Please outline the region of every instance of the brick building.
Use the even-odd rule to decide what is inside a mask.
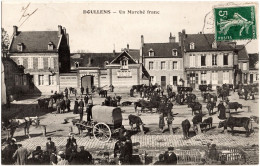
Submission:
[[[145,37],[141,36],[141,51],[143,63],[150,75],[151,81],[152,84],[156,84],[160,85],[164,88],[166,88],[166,85],[175,85],[172,87],[176,87],[181,84],[180,79],[183,79],[183,61],[182,56],[181,47],[178,42],[175,41],[175,37],[170,34],[169,41],[168,43],[144,43],[144,38]]]
[[[16,64],[24,68],[24,73],[29,75],[29,85],[31,93],[49,94],[55,91],[59,91],[59,79],[60,73],[66,73],[70,71],[70,55],[69,40],[67,32],[66,34],[66,29],[59,25],[58,27],[58,31],[18,31],[17,26],[14,26],[13,35],[10,45],[9,49],[9,53],[8,57],[12,59]],[[22,77],[17,79],[22,80]],[[24,81],[18,81],[22,83]]]
[[[249,81],[250,85],[252,83],[259,83],[259,54],[257,53],[253,54],[248,54],[249,56]]]
[[[217,85],[228,84],[233,84],[234,82],[234,58],[237,59],[237,54],[235,51],[236,46],[234,42],[228,42],[220,41],[216,42],[214,38],[214,34],[201,34],[203,33],[195,34],[186,34],[184,29],[182,32],[179,32],[179,39],[182,46],[181,50],[183,54],[184,71],[185,83],[186,86],[191,86],[196,88],[200,85],[207,84],[212,84],[214,89]],[[236,59],[235,63],[237,63]]]

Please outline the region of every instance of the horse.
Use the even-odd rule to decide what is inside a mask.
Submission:
[[[29,129],[33,122],[34,123],[35,123],[37,129],[38,125],[39,127],[40,121],[38,116],[34,117],[26,117],[23,119],[11,119],[8,121],[9,123],[7,127],[7,129],[10,129],[10,135],[12,139],[14,134],[14,133],[17,127],[18,128],[24,128],[24,132],[26,136],[27,135],[30,139],[31,138],[29,133]]]

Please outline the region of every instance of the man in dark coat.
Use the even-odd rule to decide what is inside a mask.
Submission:
[[[87,85],[86,91],[86,95],[90,94],[89,93],[89,89]]]
[[[12,157],[13,155],[16,151],[18,148],[16,143],[15,145],[15,140],[13,137],[12,139],[4,149],[2,155],[4,159],[3,164],[14,164],[15,161]]]
[[[23,145],[19,144],[18,143],[18,148],[14,154],[13,153],[13,158],[17,159],[16,160],[16,165],[25,165],[27,163],[27,159],[28,159],[30,152],[25,148],[21,146]]]
[[[51,154],[52,152],[56,152],[56,150],[55,143],[51,141],[51,137],[48,137],[47,141],[48,139],[48,142],[46,144],[46,151],[50,152],[48,153]]]
[[[60,102],[60,105],[61,113],[64,113],[66,107],[65,100],[62,98]]]
[[[83,117],[84,101],[83,103],[82,98],[79,103],[79,111],[80,117],[80,121],[82,121]]]
[[[169,147],[167,152],[165,152],[164,156],[166,166],[167,165],[177,165],[177,157],[173,150],[174,150],[174,147]]]
[[[86,106],[88,102],[88,95],[85,96],[84,98],[84,101]],[[88,94],[88,93],[87,93]]]
[[[86,109],[87,117],[87,121],[90,122],[92,118],[92,109],[93,105],[87,104]]]
[[[88,151],[84,150],[84,146],[80,146],[79,149],[80,147],[80,151],[77,155],[77,157],[76,157],[79,163],[79,164],[83,165],[86,164],[84,165],[88,165],[92,164],[92,156]]]
[[[70,112],[70,99],[69,101],[68,97],[66,97],[65,104],[67,111]]]
[[[220,101],[220,102],[217,107],[218,107],[218,110],[219,114],[218,118],[223,120],[226,119],[226,109],[224,105],[223,101]]]
[[[84,91],[84,87],[79,88],[81,89],[81,95],[83,95]]]
[[[78,100],[77,98],[74,104],[74,109],[73,114],[78,114],[78,109],[79,105]]]
[[[68,88],[66,87],[64,91],[65,93],[65,97],[68,97]]]

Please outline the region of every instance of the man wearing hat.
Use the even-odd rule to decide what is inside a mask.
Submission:
[[[226,119],[226,108],[225,108],[223,100],[220,100],[220,103],[218,105],[218,110],[219,114],[218,118],[220,119],[224,119],[222,120]]]
[[[165,164],[170,165],[177,165],[177,157],[175,153],[174,152],[174,147],[168,147],[168,151],[165,152],[164,156]]]
[[[80,121],[84,120],[83,119],[83,115],[84,101],[83,103],[82,98],[79,103],[79,107]]]
[[[76,159],[78,163],[83,165],[84,164],[92,164],[92,156],[88,151],[84,150],[84,146],[80,146],[79,149],[80,147],[80,152],[77,154]]]
[[[51,141],[51,137],[49,137],[47,138],[48,142],[46,144],[46,152],[47,150],[50,155],[51,153],[56,151],[55,143]]]

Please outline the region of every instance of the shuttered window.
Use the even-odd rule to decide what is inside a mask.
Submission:
[[[29,58],[28,59],[28,69],[33,69],[33,58],[31,57]]]

